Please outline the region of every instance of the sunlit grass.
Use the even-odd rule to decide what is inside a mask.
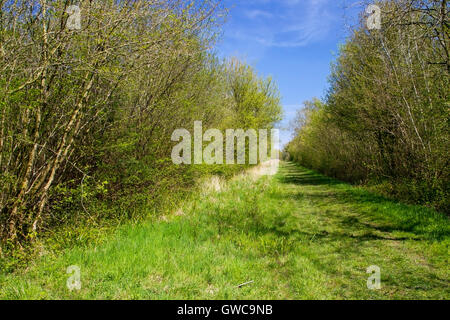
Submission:
[[[96,247],[76,247],[56,256],[47,254],[27,269],[8,275],[0,276],[0,297],[8,299],[28,298],[37,299],[303,299],[446,299],[450,297],[448,277],[448,259],[449,229],[448,218],[426,208],[402,205],[332,179],[327,178],[289,163],[283,165],[278,175],[257,180],[243,177],[231,181],[220,190],[203,193],[166,219],[150,220],[143,224],[123,226],[103,244]],[[77,264],[81,269],[82,290],[70,292],[66,286],[66,267]],[[368,290],[366,268],[373,265],[381,267],[381,290]],[[249,281],[255,281],[241,288],[236,286]]]

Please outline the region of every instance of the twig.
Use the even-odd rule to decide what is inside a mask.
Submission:
[[[236,287],[239,288],[240,288],[246,285],[248,285],[252,283],[254,283],[253,279],[252,281],[246,282],[241,284]]]

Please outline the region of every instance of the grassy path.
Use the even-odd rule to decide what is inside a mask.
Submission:
[[[250,176],[241,176],[229,182],[218,191],[206,192],[184,206],[172,217],[155,219],[144,224],[123,226],[103,244],[96,247],[76,247],[58,255],[46,254],[27,269],[14,274],[0,275],[0,298],[17,298],[132,299],[394,299],[450,298],[448,261],[449,227],[448,219],[425,208],[403,205],[382,198],[355,187],[319,175],[290,163],[283,164],[277,176],[256,179]],[[80,291],[69,291],[66,287],[66,268],[72,265],[80,266],[82,287]],[[381,290],[367,290],[367,266],[378,265],[381,270]],[[249,281],[255,281],[241,288],[236,286]]]

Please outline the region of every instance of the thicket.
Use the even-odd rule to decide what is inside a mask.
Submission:
[[[291,158],[307,167],[346,181],[376,185],[378,190],[391,196],[416,203],[428,205],[449,213],[449,162],[450,56],[449,6],[446,0],[421,1],[413,0],[391,0],[377,2],[381,10],[381,29],[368,30],[365,16],[361,16],[359,25],[354,28],[346,42],[341,47],[330,77],[330,89],[324,101],[316,100],[306,102],[294,123],[296,130],[295,137],[286,148]]]
[[[235,60],[219,61],[212,52],[227,12],[216,0],[183,1],[179,0],[107,0],[101,1],[35,0],[0,0],[0,226],[1,243],[22,244],[60,226],[80,222],[93,224],[106,219],[117,221],[144,216],[155,212],[175,194],[181,194],[193,186],[198,178],[208,173],[231,174],[239,166],[176,166],[171,162],[172,132],[179,128],[193,129],[195,119],[203,122],[203,128],[271,128],[280,118],[281,110],[277,88],[270,79],[261,78],[245,63]],[[68,30],[67,25],[69,5],[79,5],[81,12],[81,30]]]

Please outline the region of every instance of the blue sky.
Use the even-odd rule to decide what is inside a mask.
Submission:
[[[349,0],[224,0],[226,7],[230,8],[228,21],[224,28],[224,33],[218,48],[219,55],[223,57],[234,56],[244,60],[255,68],[260,75],[274,77],[280,89],[285,116],[284,121],[279,125],[283,128],[288,128],[289,121],[294,118],[296,110],[301,108],[303,101],[316,97],[324,97],[328,85],[327,78],[330,72],[330,65],[337,53],[339,44],[344,42],[348,27],[357,15],[356,11],[361,8],[349,8],[353,1]],[[283,146],[290,140],[292,133],[288,130],[284,130],[280,133]]]

